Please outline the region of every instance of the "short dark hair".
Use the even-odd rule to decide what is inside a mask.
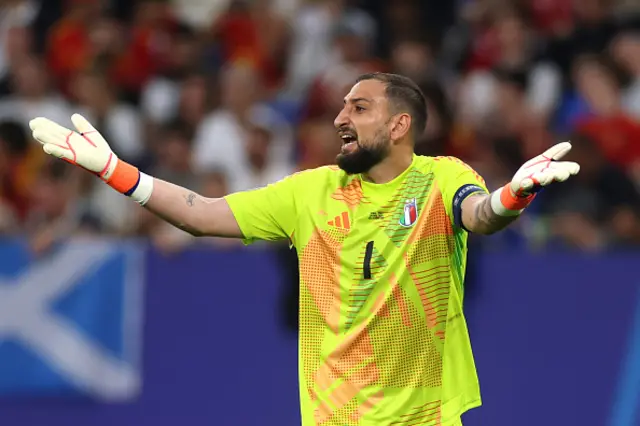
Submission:
[[[427,106],[425,97],[421,89],[414,81],[407,77],[401,75],[389,73],[375,72],[361,75],[356,81],[356,83],[367,80],[377,80],[385,84],[386,88],[385,93],[393,112],[405,111],[409,113],[412,118],[412,130],[414,138],[419,138],[423,133],[426,127],[427,121]]]

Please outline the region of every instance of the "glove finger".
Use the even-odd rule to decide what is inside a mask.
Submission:
[[[558,169],[553,172],[553,180],[551,181],[558,182],[563,182],[567,180],[570,176],[571,175],[569,170],[565,169]]]
[[[65,147],[50,143],[43,144],[43,151],[48,154],[61,159],[73,160],[73,156],[72,151]]]
[[[568,171],[570,175],[575,175],[579,172],[580,168],[579,164],[574,162],[570,162],[564,161],[566,162],[554,162],[550,163],[549,168],[560,170],[560,169]]]
[[[526,178],[521,181],[519,186],[521,190],[527,191],[531,190],[534,186],[535,182],[530,178]]]
[[[41,130],[65,136],[69,134],[71,130],[53,121],[43,117],[39,117],[30,121],[29,124],[32,131]]]
[[[562,142],[553,146],[545,151],[542,155],[547,158],[554,159],[552,160],[557,160],[563,157],[571,150],[572,146],[570,142]]]
[[[96,132],[96,129],[90,124],[88,120],[81,115],[77,113],[72,115],[71,120],[78,132],[83,133],[92,132]]]
[[[41,128],[45,126],[48,126],[51,122],[52,121],[48,119],[43,117],[37,117],[29,121],[29,126],[32,131],[36,130],[37,128]]]
[[[546,186],[553,182],[556,174],[554,170],[550,169],[545,169],[547,170],[540,171],[533,174],[532,178],[536,180],[540,186]]]
[[[64,133],[58,129],[44,128],[36,128],[32,134],[33,138],[40,142],[41,144],[45,144],[49,143],[64,146],[68,144],[68,139],[74,132],[68,130]]]
[[[72,131],[48,119],[40,117],[30,121],[30,126],[32,130],[32,134],[35,139],[42,143],[55,143],[59,144],[65,141],[68,136],[72,133]]]

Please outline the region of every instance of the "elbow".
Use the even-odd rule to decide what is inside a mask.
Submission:
[[[188,233],[189,234],[194,237],[202,237],[207,235],[207,233],[200,227],[194,224],[180,223],[176,223],[175,226],[184,232]]]
[[[472,223],[466,224],[465,223],[464,228],[470,233],[478,235],[493,235],[500,230],[495,227],[491,225],[481,221],[472,221]]]
[[[208,235],[204,232],[200,230],[196,229],[190,229],[186,230],[191,236],[196,237],[203,237]]]

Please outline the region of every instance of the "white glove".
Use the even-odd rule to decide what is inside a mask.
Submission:
[[[83,117],[79,114],[73,114],[71,120],[77,131],[70,130],[46,118],[40,117],[31,120],[29,124],[34,138],[42,144],[44,152],[85,169],[98,176],[109,185],[118,191],[132,198],[141,204],[145,204],[150,197],[153,189],[153,178],[140,172],[137,168],[119,159],[99,132]]]
[[[114,171],[118,162],[117,157],[101,134],[80,114],[73,114],[71,118],[77,132],[66,128],[44,117],[38,117],[29,122],[33,137],[43,145],[43,149],[46,153],[74,164],[96,174],[102,179],[108,182]]]
[[[562,142],[553,146],[540,155],[526,162],[516,173],[510,183],[492,194],[492,207],[495,213],[502,216],[511,216],[520,214],[523,210],[533,199],[536,193],[544,187],[554,182],[564,182],[571,176],[579,173],[580,167],[576,162],[557,161],[566,155],[572,148],[570,142]]]

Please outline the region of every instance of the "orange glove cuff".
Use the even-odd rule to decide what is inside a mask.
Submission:
[[[513,194],[511,190],[510,183],[507,183],[503,188],[500,195],[500,200],[504,207],[509,210],[521,210],[525,208],[532,202],[536,195],[534,192],[526,197],[518,197]]]
[[[140,178],[140,174],[138,168],[119,159],[118,161],[112,175],[106,183],[119,192],[126,195],[131,195],[138,185]]]

